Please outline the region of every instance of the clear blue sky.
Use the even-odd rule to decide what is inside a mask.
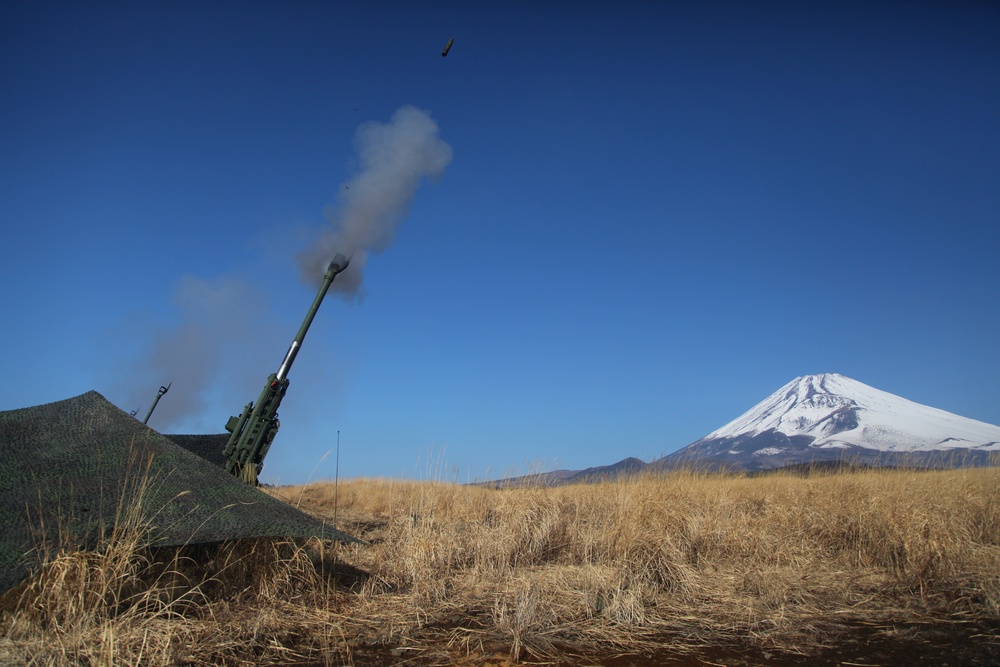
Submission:
[[[366,122],[385,124],[406,104],[429,113],[453,155],[442,174],[418,187],[390,246],[368,258],[361,296],[327,298],[296,362],[263,478],[284,483],[333,477],[337,430],[341,431],[341,476],[436,476],[463,481],[538,467],[574,469],[669,453],[720,427],[796,376],[834,371],[915,401],[995,424],[1000,422],[1000,5],[986,2],[584,3],[367,3],[285,2],[4,3],[0,9],[0,212],[3,265],[0,410],[51,402],[93,389],[142,418],[161,384],[174,383],[149,424],[163,432],[220,432],[277,368],[316,291],[301,280],[297,264],[361,170],[354,133]],[[183,341],[181,358],[158,357],[163,341]]]

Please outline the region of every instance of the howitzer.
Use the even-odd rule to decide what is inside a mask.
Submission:
[[[255,484],[263,466],[263,461],[280,426],[277,411],[289,385],[287,374],[295,359],[315,315],[335,277],[348,266],[350,259],[338,253],[328,266],[323,282],[296,336],[292,342],[277,372],[269,376],[257,400],[246,405],[241,415],[230,417],[225,428],[231,433],[223,453],[226,460],[225,466],[227,471],[249,483]]]

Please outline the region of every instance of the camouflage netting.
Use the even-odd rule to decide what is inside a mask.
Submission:
[[[221,468],[225,467],[226,459],[223,453],[229,438],[230,433],[220,434],[164,434],[164,436],[176,444],[194,453]]]
[[[6,590],[35,568],[48,549],[94,547],[109,531],[124,508],[139,508],[150,526],[149,539],[157,546],[210,543],[252,537],[318,538],[353,542],[349,536],[231,476],[210,460],[220,436],[169,436],[197,450],[200,445],[208,454],[203,458],[154,431],[92,391],[77,397],[35,407],[0,412],[0,592]]]

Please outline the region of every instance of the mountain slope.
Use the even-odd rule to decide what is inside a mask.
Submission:
[[[813,460],[851,459],[859,462],[892,465],[982,465],[997,457],[991,452],[1000,452],[1000,427],[913,402],[837,374],[822,374],[796,378],[736,419],[688,446],[654,463],[658,467],[690,464],[752,469],[770,468]]]

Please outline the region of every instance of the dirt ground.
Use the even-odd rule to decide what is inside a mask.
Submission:
[[[694,654],[688,649],[672,649],[668,638],[664,638],[662,650],[644,654],[599,655],[578,653],[571,647],[562,647],[558,657],[533,656],[526,651],[516,658],[511,657],[502,646],[484,642],[479,649],[469,652],[444,644],[438,649],[389,649],[381,647],[353,647],[348,662],[356,667],[374,667],[388,665],[423,667],[450,665],[458,667],[519,667],[523,665],[547,665],[553,667],[892,667],[900,665],[911,667],[993,667],[1000,655],[1000,625],[988,627],[973,624],[955,623],[946,625],[926,625],[862,627],[828,645],[797,654],[759,649],[705,649]]]

